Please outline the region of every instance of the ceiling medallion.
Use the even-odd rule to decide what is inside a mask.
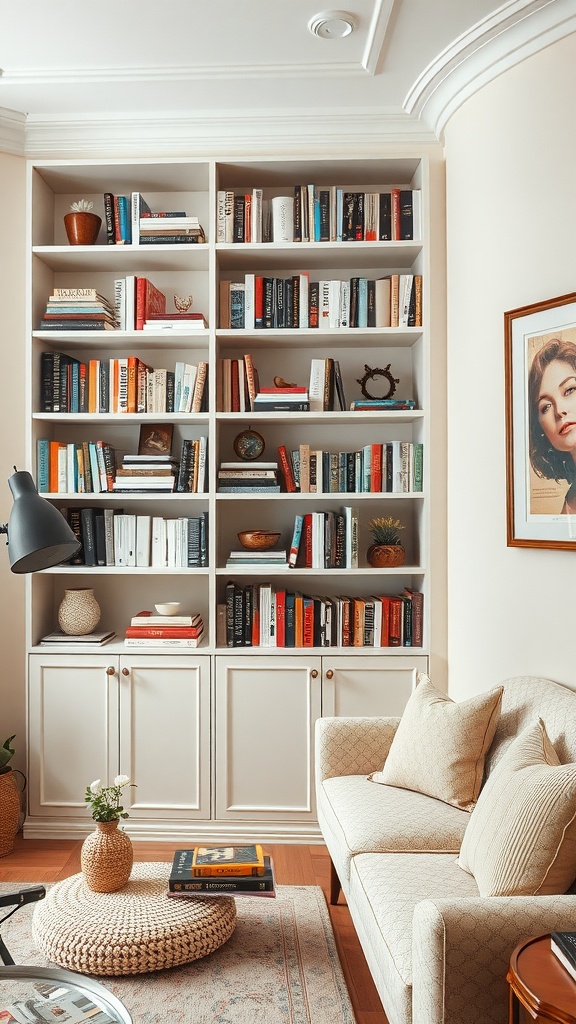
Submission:
[[[311,33],[321,38],[330,39],[343,38],[351,34],[357,27],[357,21],[355,17],[348,12],[340,10],[322,12],[314,16],[308,23],[308,28]]]

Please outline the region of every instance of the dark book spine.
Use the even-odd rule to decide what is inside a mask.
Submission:
[[[226,642],[228,647],[234,647],[234,621],[235,599],[235,584],[232,582],[227,582],[225,593],[226,603]]]
[[[350,298],[349,321],[349,325],[352,329],[358,327],[359,299],[359,277],[354,277],[350,279]]]
[[[375,284],[375,280],[368,279],[367,284],[367,327],[376,327]]]
[[[412,190],[400,190],[400,240],[413,240],[413,203]]]
[[[110,400],[109,361],[102,358],[99,362],[99,378],[100,382],[99,397],[99,413],[106,413],[110,411]]]
[[[291,326],[287,321],[286,297],[285,288],[286,284],[283,278],[274,278],[275,292],[275,326],[278,328],[283,328]]]
[[[354,231],[353,240],[360,241],[364,239],[364,193],[355,193],[354,208]]]
[[[239,586],[235,586],[234,591],[233,614],[233,647],[244,647],[244,592]]]
[[[82,529],[81,516],[81,510],[77,507],[71,507],[69,511],[68,522],[74,534],[81,545],[79,551],[71,558],[71,564],[80,565],[84,565],[84,553]]]
[[[191,489],[191,479],[193,444],[192,440],[188,439],[183,439],[180,455],[180,463],[178,477],[176,487],[176,492],[188,493]]]
[[[114,195],[108,192],[103,195],[104,201],[104,209],[107,244],[109,245],[114,245],[115,243],[114,204]]]
[[[319,194],[320,216],[320,230],[319,241],[330,241],[330,194],[328,190],[320,190]]]
[[[294,329],[298,329],[300,325],[300,279],[298,275],[294,275],[289,281],[290,295],[289,307],[290,309],[290,326]]]
[[[379,231],[378,236],[379,240],[388,241],[392,240],[391,204],[391,193],[387,192],[380,194],[379,201]]]
[[[243,243],[245,239],[244,227],[245,225],[245,202],[244,195],[235,195],[233,209],[233,242],[238,243]]]
[[[82,538],[84,553],[84,564],[88,566],[96,566],[96,548],[95,525],[95,512],[94,508],[81,508],[81,518]]]
[[[289,647],[293,648],[295,645],[295,595],[287,591],[285,601],[285,647]]]
[[[319,328],[319,282],[310,282],[309,291],[309,328]]]
[[[188,567],[200,567],[200,519],[197,517],[188,517],[188,556],[187,561]]]
[[[53,385],[54,369],[54,357],[55,353],[52,351],[46,351],[41,354],[40,407],[40,411],[45,412],[50,412],[54,411],[53,407],[54,401]]]
[[[249,585],[244,587],[243,596],[243,646],[252,646],[252,635],[253,595],[252,587]]]
[[[103,510],[96,510],[95,515],[95,538],[96,564],[102,566],[106,565],[106,549],[105,526]]]
[[[200,517],[200,567],[208,567],[208,512],[203,512]]]
[[[294,201],[293,224],[293,237],[295,242],[302,242],[302,195],[301,186],[294,186]]]
[[[166,380],[166,413],[174,413],[175,380],[175,375],[174,371],[167,371]]]
[[[264,278],[264,313],[263,324],[264,328],[273,328],[275,320],[274,299],[274,278]]]
[[[354,216],[355,194],[350,192],[345,192],[343,196],[343,210],[342,241],[350,241],[354,239]]]

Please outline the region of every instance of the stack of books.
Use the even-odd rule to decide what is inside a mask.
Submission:
[[[273,493],[281,491],[278,479],[278,462],[266,462],[254,461],[252,462],[222,462],[218,474],[218,492],[223,493]]]
[[[170,492],[174,491],[179,471],[179,462],[170,455],[137,455],[125,455],[121,464],[116,470],[116,474],[113,485],[113,491],[117,493],[149,493]]]
[[[150,313],[144,323],[143,329],[156,331],[167,329],[189,332],[196,329],[206,329],[208,325],[203,313],[187,312],[173,312],[169,311],[164,314],[158,313]]]
[[[198,648],[204,636],[204,625],[202,617],[198,614],[184,615],[157,615],[149,611],[145,610],[132,617],[130,625],[126,630],[124,641],[125,647],[156,646],[174,648]]]
[[[40,330],[113,330],[117,328],[114,306],[94,288],[55,288],[48,300],[45,312],[40,323]]]
[[[253,401],[253,410],[264,412],[279,412],[310,411],[309,393],[307,387],[299,387],[281,388],[273,387],[271,388],[260,388]]]
[[[139,231],[139,244],[200,244],[205,242],[205,233],[196,216],[188,216],[182,211],[167,211],[160,213],[154,213],[147,209],[140,210]]]
[[[94,631],[88,634],[72,635],[66,634],[59,630],[43,636],[40,641],[41,645],[49,646],[61,644],[79,644],[85,647],[97,647],[102,646],[111,641],[116,635],[113,630]]]
[[[281,551],[265,550],[261,551],[255,550],[244,549],[231,551],[226,563],[226,568],[240,568],[249,566],[253,567],[257,566],[266,567],[272,566],[276,569],[281,569],[289,567],[286,550]]]
[[[252,845],[219,847],[212,848],[200,846],[190,850],[177,850],[174,856],[169,882],[168,895],[173,898],[192,898],[197,895],[265,896],[275,898],[275,886],[272,861],[259,844]]]

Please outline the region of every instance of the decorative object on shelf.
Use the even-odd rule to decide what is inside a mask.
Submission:
[[[20,796],[15,780],[15,771],[7,765],[15,751],[10,745],[14,738],[12,734],[4,743],[0,750],[0,857],[8,855],[12,851],[18,828],[21,809]]]
[[[170,423],[155,423],[153,424],[143,424],[140,429],[138,449],[138,454],[154,456],[159,455],[170,455],[172,447],[174,424]]]
[[[275,387],[279,389],[287,389],[296,387],[297,385],[293,383],[288,382],[279,376],[275,376],[273,379]]]
[[[123,887],[129,879],[133,861],[133,847],[129,836],[118,827],[120,820],[129,816],[120,802],[122,789],[132,784],[126,775],[117,775],[112,786],[103,787],[100,780],[95,780],[86,788],[85,799],[97,826],[96,831],[90,834],[83,843],[81,851],[81,868],[88,886],[93,892],[113,892]]]
[[[391,567],[397,567],[403,565],[405,560],[405,550],[401,544],[399,531],[405,528],[400,521],[391,517],[379,517],[371,520],[368,524],[368,528],[372,533],[374,542],[367,551],[367,559],[370,565],[376,568]]]
[[[370,368],[366,363],[364,367],[365,371],[363,376],[356,381],[361,385],[362,396],[369,400],[384,400],[392,397],[396,390],[396,386],[399,382],[399,378],[394,378],[390,370],[390,362],[385,368]],[[384,378],[388,381],[389,387],[385,393],[375,395],[369,392],[366,386],[369,380],[377,381],[377,378]]]
[[[63,599],[58,610],[58,623],[63,632],[69,635],[89,634],[94,630],[100,621],[101,609],[94,595],[93,589],[71,588],[65,590]]]
[[[155,604],[155,610],[159,615],[168,616],[174,616],[180,613],[179,612],[181,607],[181,602],[165,602],[163,603]]]
[[[71,245],[92,245],[96,243],[102,221],[98,215],[91,212],[93,205],[92,201],[81,200],[71,204],[71,213],[64,215],[64,223],[68,240]]]
[[[259,458],[263,453],[265,449],[265,441],[261,434],[249,427],[238,434],[233,441],[234,452],[239,458],[250,461]]]
[[[187,313],[191,309],[193,302],[193,297],[190,293],[186,300],[176,294],[174,296],[174,303],[176,310],[180,313]]]
[[[258,530],[250,530],[238,533],[238,540],[244,548],[251,550],[267,551],[273,548],[275,544],[279,541],[281,534],[277,532]]]

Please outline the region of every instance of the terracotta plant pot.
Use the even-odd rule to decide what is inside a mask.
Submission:
[[[96,243],[102,221],[99,216],[90,212],[71,212],[64,216],[64,222],[68,240],[71,245],[92,245]]]
[[[132,843],[128,835],[118,828],[119,819],[107,822],[96,822],[96,830],[85,839],[81,851],[81,868],[87,885],[93,892],[113,892],[123,887],[130,877],[133,861],[133,850]]]
[[[405,560],[405,551],[402,545],[378,545],[374,544],[367,550],[367,559],[370,565],[375,568],[394,567],[403,565]]]

